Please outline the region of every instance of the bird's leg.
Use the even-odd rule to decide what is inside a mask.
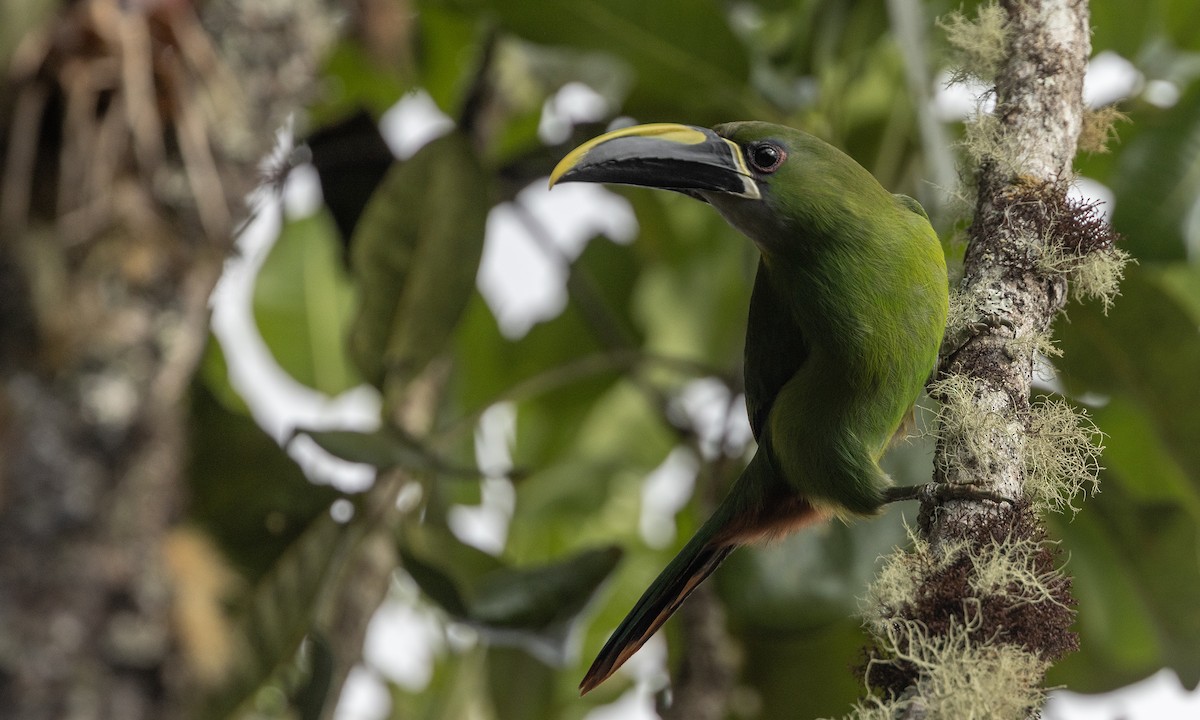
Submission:
[[[1013,504],[1014,500],[994,492],[978,489],[972,486],[958,483],[945,483],[932,482],[924,484],[905,486],[897,486],[886,488],[883,493],[883,505],[901,501],[918,500],[924,504],[929,503],[941,504],[949,500],[971,500]]]

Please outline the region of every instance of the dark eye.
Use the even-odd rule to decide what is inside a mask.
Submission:
[[[758,172],[768,173],[774,172],[786,158],[786,153],[781,147],[769,142],[762,142],[751,147],[749,151],[749,162]]]

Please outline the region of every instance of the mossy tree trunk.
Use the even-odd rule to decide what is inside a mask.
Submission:
[[[1046,542],[1037,511],[1069,508],[1075,494],[1096,477],[1098,452],[1090,422],[1067,404],[1047,399],[1030,401],[1037,352],[1053,353],[1048,330],[1070,295],[1097,295],[1109,301],[1125,255],[1113,247],[1113,233],[1090,205],[1066,197],[1086,112],[1082,84],[1090,50],[1089,11],[1085,0],[1008,0],[981,6],[974,21],[955,14],[941,24],[963,56],[961,75],[994,79],[995,111],[981,114],[968,128],[966,146],[976,167],[968,169],[976,192],[974,218],[938,374],[929,391],[940,404],[934,487],[952,489],[923,498],[914,552],[892,556],[870,592],[868,621],[877,641],[865,674],[878,693],[860,706],[859,716],[1020,718],[1037,712],[1044,697],[1041,684],[1048,665],[1076,648],[1069,578],[1058,572],[1055,548]]]
[[[177,718],[195,688],[172,627],[172,580],[164,555],[165,541],[184,504],[186,392],[208,334],[208,300],[264,157],[285,114],[307,96],[329,23],[316,2],[252,8],[250,3],[129,3],[95,0],[47,8],[48,19],[0,57],[7,65],[0,97],[0,424],[0,714],[13,718]]]
[[[992,136],[978,155],[976,207],[959,291],[973,332],[956,347],[948,347],[940,369],[942,377],[956,374],[976,380],[971,413],[1001,417],[1007,421],[986,439],[986,457],[964,443],[944,442],[940,448],[941,466],[955,468],[940,479],[946,482],[970,483],[1013,499],[1024,493],[1024,422],[1029,410],[1035,350],[1066,301],[1065,277],[1043,272],[1029,257],[1058,239],[1042,235],[1037,204],[1063,202],[1059,194],[1073,180],[1072,165],[1084,115],[1083,80],[1090,49],[1087,3],[1081,0],[1016,0],[1002,4],[1007,18],[1007,57],[995,76],[996,120],[985,132]],[[945,527],[972,523],[989,506],[971,502],[952,502],[938,515],[930,536],[936,539]]]

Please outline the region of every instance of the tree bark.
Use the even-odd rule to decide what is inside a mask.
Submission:
[[[1009,56],[996,77],[996,135],[991,142],[997,153],[984,156],[977,174],[978,196],[959,292],[974,319],[971,336],[959,345],[946,348],[939,373],[973,379],[972,414],[1003,419],[991,426],[987,437],[970,444],[944,436],[938,447],[937,467],[947,469],[938,480],[950,483],[964,483],[1010,498],[1023,497],[1025,427],[1022,420],[1029,408],[1035,347],[1066,302],[1065,279],[1041,272],[1029,262],[1030,248],[1045,247],[1049,239],[1041,236],[1037,213],[1013,213],[1014,198],[1030,199],[1030,189],[1061,187],[1072,179],[1072,164],[1083,119],[1083,79],[1091,47],[1086,0],[1006,0],[1001,4],[1008,16]],[[955,526],[968,526],[996,510],[994,505],[972,501],[949,501],[935,513],[927,507],[933,522],[928,534],[935,542]],[[980,457],[978,447],[987,447],[986,457]]]
[[[309,94],[329,24],[327,14],[314,0],[249,11],[231,0],[200,3],[92,1],[62,4],[55,18],[23,39],[0,86],[0,149],[4,170],[0,184],[0,706],[6,719],[178,718],[191,691],[187,668],[178,660],[170,616],[173,593],[162,563],[162,544],[183,503],[184,428],[188,385],[207,337],[208,297],[231,245],[231,233],[286,112]]]
[[[935,490],[922,499],[919,536],[912,551],[891,556],[872,587],[867,620],[876,638],[865,671],[869,685],[882,691],[859,705],[859,717],[950,717],[1020,718],[1036,713],[1044,696],[1040,685],[1048,665],[1076,648],[1069,579],[1062,575],[1035,511],[1073,494],[1044,495],[1071,481],[1034,470],[1032,450],[1046,446],[1039,425],[1054,413],[1029,401],[1036,353],[1067,298],[1067,269],[1051,261],[1070,252],[1078,258],[1110,242],[1087,208],[1073,207],[1066,195],[1084,114],[1083,80],[1090,49],[1087,3],[1083,0],[1001,0],[1000,11],[985,3],[971,28],[961,16],[946,22],[952,42],[974,50],[992,42],[990,55],[1004,58],[995,69],[995,115],[981,115],[967,133],[968,150],[977,158],[975,215],[938,373],[930,393],[941,402],[935,464]],[[1067,411],[1055,431],[1075,431],[1076,416]],[[1082,475],[1093,469],[1089,455],[1079,458]],[[965,67],[963,73],[979,73],[981,68]]]

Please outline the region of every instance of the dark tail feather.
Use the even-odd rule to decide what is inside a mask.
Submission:
[[[591,666],[580,685],[581,694],[586,694],[609,677],[650,638],[679,607],[691,592],[712,573],[736,546],[729,544],[712,544],[711,536],[702,529],[671,562],[651,585],[609,639]]]
[[[608,678],[653,635],[680,606],[691,592],[738,546],[771,539],[787,534],[819,517],[812,505],[775,479],[769,459],[760,449],[744,470],[727,497],[650,586],[606,643],[580,684],[581,693],[585,694]]]

